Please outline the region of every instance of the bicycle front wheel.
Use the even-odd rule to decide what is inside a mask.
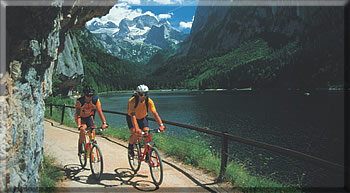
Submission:
[[[155,185],[159,186],[162,183],[163,179],[163,171],[162,160],[160,156],[159,152],[156,147],[152,147],[150,151],[150,158],[149,162],[150,172],[153,180],[155,184]]]
[[[85,143],[80,143],[78,139],[78,152],[79,159],[82,169],[84,169],[86,165],[87,161],[86,150],[86,143],[84,142]],[[81,151],[80,149],[79,146],[81,146]],[[79,149],[80,151],[79,153]]]
[[[94,144],[90,152],[90,166],[92,174],[94,175],[96,179],[100,179],[101,176],[103,172],[103,162],[102,153],[98,145],[96,144]]]
[[[130,155],[128,151],[128,156],[129,164],[131,168],[135,173],[140,169],[141,163],[141,152],[139,143],[135,143],[137,144],[134,144],[133,153],[133,155]]]

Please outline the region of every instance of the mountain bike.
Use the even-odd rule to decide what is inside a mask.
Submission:
[[[150,132],[158,133],[161,131],[158,129],[151,129],[147,132],[142,132],[142,136],[138,136],[137,140],[134,146],[133,153],[134,151],[134,156],[133,156],[128,153],[128,157],[129,163],[131,168],[135,173],[136,174],[140,168],[141,164],[141,161],[144,161],[149,164],[151,176],[155,184],[155,185],[159,186],[162,183],[163,179],[163,171],[162,160],[158,150],[156,147],[156,145],[154,141],[153,143]],[[146,140],[145,143],[146,145],[143,152],[142,154],[140,143],[140,138],[144,138]]]
[[[88,157],[90,160],[90,168],[92,173],[95,177],[96,179],[100,179],[101,176],[103,172],[103,159],[101,150],[97,143],[96,139],[95,141],[95,136],[92,131],[96,128],[94,128],[88,127],[85,132],[85,134],[86,140],[81,144],[78,138],[78,154],[80,162],[82,168],[85,168],[87,161]],[[79,145],[81,145],[82,150],[80,153],[79,150]],[[100,132],[103,129],[99,129]]]

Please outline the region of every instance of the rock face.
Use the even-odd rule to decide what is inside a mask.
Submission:
[[[342,30],[338,31],[337,26],[341,25],[344,20],[344,16],[342,13],[342,7],[327,7],[289,6],[248,6],[244,7],[236,6],[229,7],[221,6],[198,6],[189,38],[182,45],[178,53],[180,55],[198,55],[204,51],[216,55],[218,50],[222,51],[226,51],[230,50],[239,44],[253,37],[260,37],[272,44],[276,42],[282,43],[289,40],[298,38],[303,41],[307,41],[318,38],[321,40],[325,38],[320,36],[333,36],[335,37],[344,36]],[[280,45],[272,45],[277,48]]]
[[[73,53],[67,47],[74,48],[74,41],[67,32],[72,29],[78,29],[84,26],[85,22],[93,17],[105,15],[110,7],[101,7],[91,6],[85,7],[79,6],[79,1],[73,3],[74,6],[63,6],[63,0],[52,0],[52,6],[35,6],[31,7],[19,6],[18,7],[12,6],[6,7],[6,43],[7,47],[6,56],[6,72],[1,72],[0,76],[2,85],[5,85],[5,89],[1,96],[1,139],[4,139],[0,151],[0,159],[1,163],[0,168],[1,175],[0,184],[0,192],[38,192],[38,171],[42,158],[43,149],[44,115],[44,99],[51,92],[52,76],[56,72],[70,76],[73,71],[78,78],[81,74],[81,59]],[[65,66],[64,62],[57,62],[60,57],[64,58],[74,66]],[[107,3],[113,4],[117,2],[112,0]]]
[[[81,83],[84,75],[83,65],[79,48],[76,38],[68,31],[65,40],[64,48],[63,52],[58,55],[58,61],[55,75],[61,82],[54,87],[59,89],[62,96],[68,96],[68,92]]]

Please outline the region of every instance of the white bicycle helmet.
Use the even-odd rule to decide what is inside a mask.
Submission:
[[[143,84],[139,85],[136,89],[137,92],[148,92],[149,90],[147,86]]]

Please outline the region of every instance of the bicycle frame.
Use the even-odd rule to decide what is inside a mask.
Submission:
[[[95,140],[95,136],[91,129],[87,130],[89,131],[85,131],[85,140],[89,140],[87,141],[84,142],[97,142]]]
[[[149,132],[142,132],[141,136],[138,135],[136,141],[135,145],[133,148],[134,153],[132,155],[129,151],[128,154],[128,158],[131,169],[136,173],[140,168],[142,160],[143,161],[145,161],[149,165],[152,178],[156,186],[158,186],[162,183],[163,177],[163,171],[162,160],[159,152],[155,144],[152,140],[151,132],[153,131],[157,133],[160,133],[159,129],[155,130],[150,129]],[[142,154],[140,139],[144,137],[144,149]]]
[[[143,138],[146,140],[147,138],[148,140],[144,142],[145,146],[143,154],[140,147],[139,152],[141,156],[142,154],[141,161],[145,161],[145,155],[146,157],[147,153],[150,153],[151,145],[150,143],[155,143],[153,142],[152,142],[152,138],[150,132],[150,130],[148,133],[144,133],[142,136],[138,136],[136,143],[139,143],[140,145],[140,140],[138,139]],[[149,155],[149,160],[152,167],[153,167],[152,157],[150,156]],[[158,160],[159,161],[157,157],[157,164],[158,162],[159,164]]]
[[[91,131],[93,131],[93,129],[87,128],[85,132],[85,138],[86,150],[89,152],[86,154],[87,158],[88,158],[92,159],[93,162],[95,157],[95,156],[91,156],[93,157],[91,158],[89,154],[91,150],[93,145],[96,144],[95,138],[95,134]],[[97,155],[96,157],[99,159],[99,155],[97,151]]]

